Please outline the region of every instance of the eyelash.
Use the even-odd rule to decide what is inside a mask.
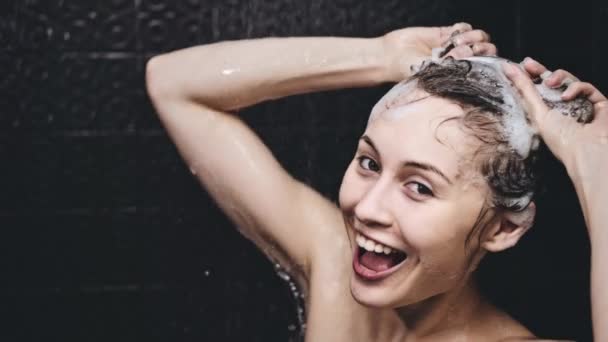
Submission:
[[[419,190],[415,191],[418,195],[433,197],[434,195],[434,193],[425,185],[421,183],[417,182],[414,181],[407,184],[415,184],[418,188]],[[425,190],[420,190],[421,187],[422,188]]]
[[[378,172],[379,170],[380,168],[376,161],[371,158],[367,156],[363,155],[358,157],[357,158],[359,166],[360,167],[367,171]],[[406,184],[415,184],[418,188],[418,190],[414,192],[420,195],[433,197],[434,195],[433,191],[428,187],[420,182],[413,181]],[[372,162],[377,165],[377,167],[378,171],[375,171],[365,167],[361,164],[366,160],[370,160],[368,161]],[[424,188],[421,191],[420,188]]]
[[[359,166],[366,170],[376,172],[378,172],[370,169],[371,168],[367,168],[363,166],[362,165],[362,164],[364,160],[368,160],[371,162],[372,162],[377,165],[377,166],[379,170],[379,165],[373,159],[368,157],[364,155],[360,156],[357,159],[359,163]]]

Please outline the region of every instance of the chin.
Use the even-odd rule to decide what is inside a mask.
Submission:
[[[395,289],[388,286],[383,286],[380,284],[370,284],[364,280],[357,278],[357,275],[353,274],[350,281],[350,288],[353,299],[363,306],[374,308],[396,308],[402,306],[407,305],[409,301],[407,294],[401,293],[397,298]]]

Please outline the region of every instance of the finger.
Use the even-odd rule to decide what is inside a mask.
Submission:
[[[466,22],[461,22],[454,24],[458,30],[463,31],[468,31],[472,30],[472,25]]]
[[[485,42],[478,42],[480,43],[476,43],[472,46],[472,50],[474,54],[474,55],[479,56],[479,55],[490,56],[494,56],[498,55],[498,52],[496,47],[494,44]]]
[[[540,75],[544,73],[549,70],[545,67],[545,66],[533,59],[529,57],[525,57],[522,63],[522,64],[526,72],[528,72],[531,76],[533,78],[539,77]]]
[[[480,42],[490,42],[490,36],[485,31],[477,29],[478,30],[474,30],[463,32],[452,38],[453,43],[457,46],[462,45],[467,45],[474,44]]]
[[[520,93],[524,101],[524,105],[527,112],[532,116],[531,120],[535,121],[538,125],[544,120],[548,109],[541,97],[538,93],[532,81],[524,72],[515,65],[511,63],[503,63],[503,69],[506,76],[512,81],[514,86]]]
[[[602,102],[595,103],[593,107],[593,118],[591,124],[597,127],[604,127],[602,128],[608,127],[608,101],[600,101]],[[608,140],[604,140],[605,143]],[[608,135],[605,137],[608,138]]]
[[[441,27],[440,34],[443,41],[449,40],[452,36],[453,35],[458,34],[472,30],[472,26],[470,24],[463,22],[449,26]]]
[[[503,69],[505,74],[513,83],[516,89],[518,89],[522,97],[524,106],[530,120],[537,130],[545,143],[558,160],[565,162],[568,158],[564,153],[568,150],[563,147],[569,144],[569,140],[573,135],[572,131],[577,124],[572,121],[570,117],[560,114],[554,110],[550,110],[544,103],[531,79],[527,76],[525,72],[512,64],[503,63]]]
[[[596,121],[600,120],[606,122],[606,126],[603,127],[608,127],[608,100],[604,100],[594,104],[594,112]]]
[[[579,80],[575,76],[568,72],[562,69],[559,69],[553,72],[552,72],[550,76],[545,79],[544,82],[547,86],[554,88],[559,87],[563,85],[570,85],[567,83],[571,83]]]
[[[591,84],[587,82],[582,82],[578,81],[569,85],[568,87],[561,96],[563,100],[568,101],[573,99],[579,96],[583,96],[585,97],[594,104],[599,102],[606,101],[606,97],[596,88]]]
[[[456,59],[460,59],[470,57],[474,55],[474,52],[471,46],[465,45],[461,45],[452,49],[447,55],[447,56],[451,56]]]
[[[471,25],[468,23],[464,22],[460,22],[453,25],[452,26],[452,32],[454,31],[465,32],[470,31],[473,29]]]
[[[595,108],[597,113],[602,112],[605,114],[608,114],[608,100],[603,100],[599,102],[594,104],[594,110]]]

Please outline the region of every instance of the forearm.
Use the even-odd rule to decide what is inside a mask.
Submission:
[[[591,272],[591,290],[592,312],[595,341],[608,341],[608,250],[608,237],[604,236],[602,242],[592,243]],[[606,225],[602,228],[608,228]]]
[[[590,238],[591,250],[591,298],[594,335],[596,341],[608,341],[608,213],[605,209],[608,199],[608,184],[605,180],[605,173],[608,168],[608,161],[595,160],[593,164],[587,163],[579,163],[574,172],[570,172],[574,179],[574,183],[584,216]],[[585,155],[595,155],[590,151],[586,151]],[[604,151],[595,151],[600,154]]]
[[[389,69],[382,38],[371,38],[301,37],[303,38],[271,38],[223,42],[183,49],[155,57],[148,63],[148,81],[154,82],[155,92],[196,101],[218,110],[228,110],[245,107],[270,99],[301,93],[341,88],[368,86],[390,81],[394,78]]]

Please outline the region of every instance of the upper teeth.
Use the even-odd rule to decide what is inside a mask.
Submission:
[[[372,252],[381,253],[387,254],[387,255],[393,252],[393,249],[389,247],[369,239],[358,233],[356,233],[356,241],[359,247],[363,248],[368,251]]]

